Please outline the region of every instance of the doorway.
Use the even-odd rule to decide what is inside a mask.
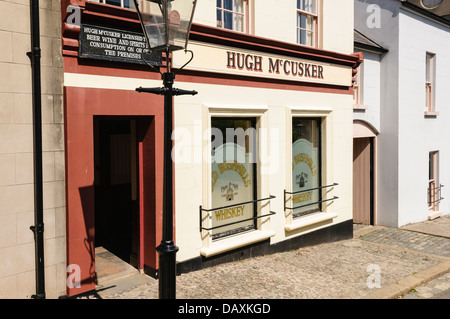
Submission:
[[[137,169],[138,165],[137,156],[136,120],[124,117],[109,117],[99,116],[94,118],[94,171],[95,232],[95,247],[96,275],[98,280],[113,276],[118,273],[129,272],[139,267],[139,214]]]
[[[374,225],[374,138],[372,137],[353,138],[353,222],[357,224]]]

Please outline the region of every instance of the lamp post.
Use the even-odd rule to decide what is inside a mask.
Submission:
[[[164,86],[159,88],[137,88],[135,91],[164,95],[164,153],[163,194],[163,218],[162,241],[156,249],[159,254],[159,299],[175,299],[176,293],[176,254],[178,249],[173,240],[173,171],[171,155],[172,143],[171,137],[173,128],[173,96],[182,95],[196,95],[197,91],[190,91],[173,88],[174,81],[176,73],[172,72],[170,64],[170,52],[183,49],[187,51],[189,33],[197,0],[134,0],[135,5],[148,47],[151,52],[166,52],[166,72],[161,74]],[[179,72],[187,63],[178,70]]]

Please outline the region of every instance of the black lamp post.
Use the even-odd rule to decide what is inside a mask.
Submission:
[[[173,172],[171,155],[172,143],[171,137],[173,128],[173,96],[180,95],[196,95],[197,91],[190,91],[173,88],[174,81],[176,73],[172,72],[170,65],[170,52],[183,49],[187,51],[189,33],[197,0],[134,0],[139,19],[149,48],[151,52],[166,52],[166,73],[161,73],[164,87],[156,88],[137,88],[135,91],[164,95],[164,148],[163,199],[163,224],[161,244],[156,248],[159,254],[159,299],[175,299],[176,293],[176,254],[178,249],[173,240]]]

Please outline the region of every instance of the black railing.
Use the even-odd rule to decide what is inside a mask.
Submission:
[[[311,191],[315,190],[319,190],[336,186],[338,185],[338,183],[334,183],[334,184],[323,186],[318,187],[294,192],[288,192],[284,189],[284,210],[292,210],[317,204],[324,203],[322,202],[332,201],[339,198],[340,197],[334,196],[333,198],[325,199],[306,204],[294,207],[287,207],[286,204],[287,200],[286,199],[286,195],[294,195]]]
[[[209,228],[203,227],[203,223],[202,212],[208,212],[234,207],[241,205],[253,203],[270,200],[277,197],[270,195],[270,197],[266,198],[253,200],[235,204],[218,207],[210,209],[205,209],[201,206],[199,207],[200,221],[199,227],[200,231],[205,230],[209,231],[215,229],[220,228],[253,220],[274,215],[277,213],[270,211],[270,213],[268,214],[256,216],[247,219],[229,223]]]
[[[428,193],[428,206],[432,206],[438,204],[439,204],[440,201],[444,199],[441,195],[441,189],[445,186],[441,184],[437,187],[428,187],[427,191]]]

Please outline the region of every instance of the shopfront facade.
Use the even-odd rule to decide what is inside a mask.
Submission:
[[[294,1],[273,7],[270,1],[238,1],[230,9],[228,1],[200,1],[197,6],[188,47],[193,53],[193,59],[175,78],[176,88],[199,91],[196,96],[174,97],[174,123],[172,156],[174,164],[174,230],[177,252],[178,272],[186,272],[212,263],[274,249],[288,249],[309,242],[313,243],[352,237],[352,82],[354,70],[361,61],[359,55],[353,54],[353,1]],[[69,0],[65,2],[62,16],[63,30],[67,246],[67,265],[80,270],[80,276],[67,287],[67,295],[75,295],[95,288],[98,262],[96,248],[101,247],[113,252],[136,268],[154,276],[158,275],[158,256],[155,248],[161,242],[163,165],[163,98],[134,91],[138,87],[160,87],[162,83],[158,72],[141,59],[164,69],[165,55],[146,55],[142,47],[139,22],[130,2],[117,3]],[[175,71],[189,60],[190,55],[181,50],[172,56]],[[79,25],[71,23],[75,10],[79,10]],[[71,270],[67,276],[72,280],[76,272]]]

